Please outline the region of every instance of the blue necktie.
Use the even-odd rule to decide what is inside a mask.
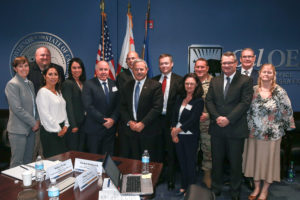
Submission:
[[[109,105],[109,91],[107,87],[106,82],[101,83],[103,84],[106,97],[106,100]]]
[[[135,90],[135,94],[134,98],[135,102],[135,112],[137,113],[139,99],[140,87],[140,82],[137,82]]]
[[[227,80],[224,92],[224,99],[225,99],[230,85],[230,77],[226,77],[226,81]]]

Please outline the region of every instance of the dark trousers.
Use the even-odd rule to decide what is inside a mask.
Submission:
[[[68,150],[81,151],[83,152],[84,151],[85,141],[85,135],[81,128],[79,128],[78,132],[74,133],[73,134],[70,128],[69,128],[67,133],[65,135],[66,147],[67,145]]]
[[[130,149],[128,144],[130,141],[129,137],[128,136],[125,131],[127,125],[123,122],[120,122],[118,128],[119,144],[119,156],[122,157],[126,158],[130,158]]]
[[[232,138],[212,136],[211,138],[212,154],[212,189],[217,192],[221,192],[222,188],[223,178],[223,169],[225,158],[229,161],[230,167],[230,180],[231,196],[238,196],[240,192],[240,188],[242,181],[242,157],[244,142],[244,138]]]
[[[122,141],[127,143],[122,145],[126,145],[126,150],[129,154],[129,158],[139,160],[141,160],[143,152],[147,149],[150,155],[150,162],[161,162],[162,160],[162,149],[161,134],[156,134],[151,136],[141,133],[132,132],[132,134],[128,134],[128,133],[124,135],[125,139],[125,140]]]
[[[46,158],[59,154],[63,153],[68,151],[68,150],[65,144],[65,136],[61,137],[58,136],[58,133],[50,132],[46,131],[43,126],[41,126],[40,133],[40,137],[43,148],[43,153],[45,158]]]
[[[171,125],[168,122],[165,116],[161,116],[161,125],[163,144],[163,157],[165,160],[167,165],[166,170],[167,181],[169,181],[174,182],[175,176],[175,170],[176,154],[175,145],[172,140],[171,133],[171,128],[170,130]]]
[[[115,134],[114,132],[108,131],[109,132],[104,132],[96,134],[87,134],[87,143],[88,149],[90,153],[100,154],[104,155],[106,152],[110,154],[110,155],[114,155],[114,150]]]
[[[178,159],[181,171],[181,188],[186,190],[190,184],[195,184],[196,180],[196,169],[198,141],[198,136],[194,135],[184,135],[178,134],[179,142],[175,145]]]

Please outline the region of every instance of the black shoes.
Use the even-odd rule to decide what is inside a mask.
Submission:
[[[183,196],[185,192],[186,191],[181,192],[183,191],[180,191],[180,189],[178,189],[175,194],[175,196]]]
[[[240,200],[240,197],[238,196],[234,196],[233,195],[232,200]]]
[[[251,191],[254,190],[255,187],[254,184],[253,178],[244,177],[244,181],[246,185]]]

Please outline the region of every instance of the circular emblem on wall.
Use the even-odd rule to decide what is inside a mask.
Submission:
[[[59,37],[53,34],[46,32],[36,32],[27,35],[22,38],[17,42],[13,48],[10,56],[9,65],[10,66],[12,62],[16,57],[21,56],[25,56],[28,58],[29,62],[33,62],[35,59],[35,53],[36,49],[42,46],[46,47],[50,50],[51,54],[51,62],[59,65],[63,67],[65,74],[67,73],[67,67],[69,63],[69,61],[73,58],[73,54],[71,50],[65,41],[64,41]],[[10,70],[12,77],[14,74],[14,72],[11,66]]]

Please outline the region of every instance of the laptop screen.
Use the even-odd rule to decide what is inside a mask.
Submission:
[[[105,172],[110,178],[116,187],[119,187],[119,178],[121,174],[121,173],[117,166],[114,162],[109,154],[107,154],[105,158],[103,163],[103,167],[105,171]]]

